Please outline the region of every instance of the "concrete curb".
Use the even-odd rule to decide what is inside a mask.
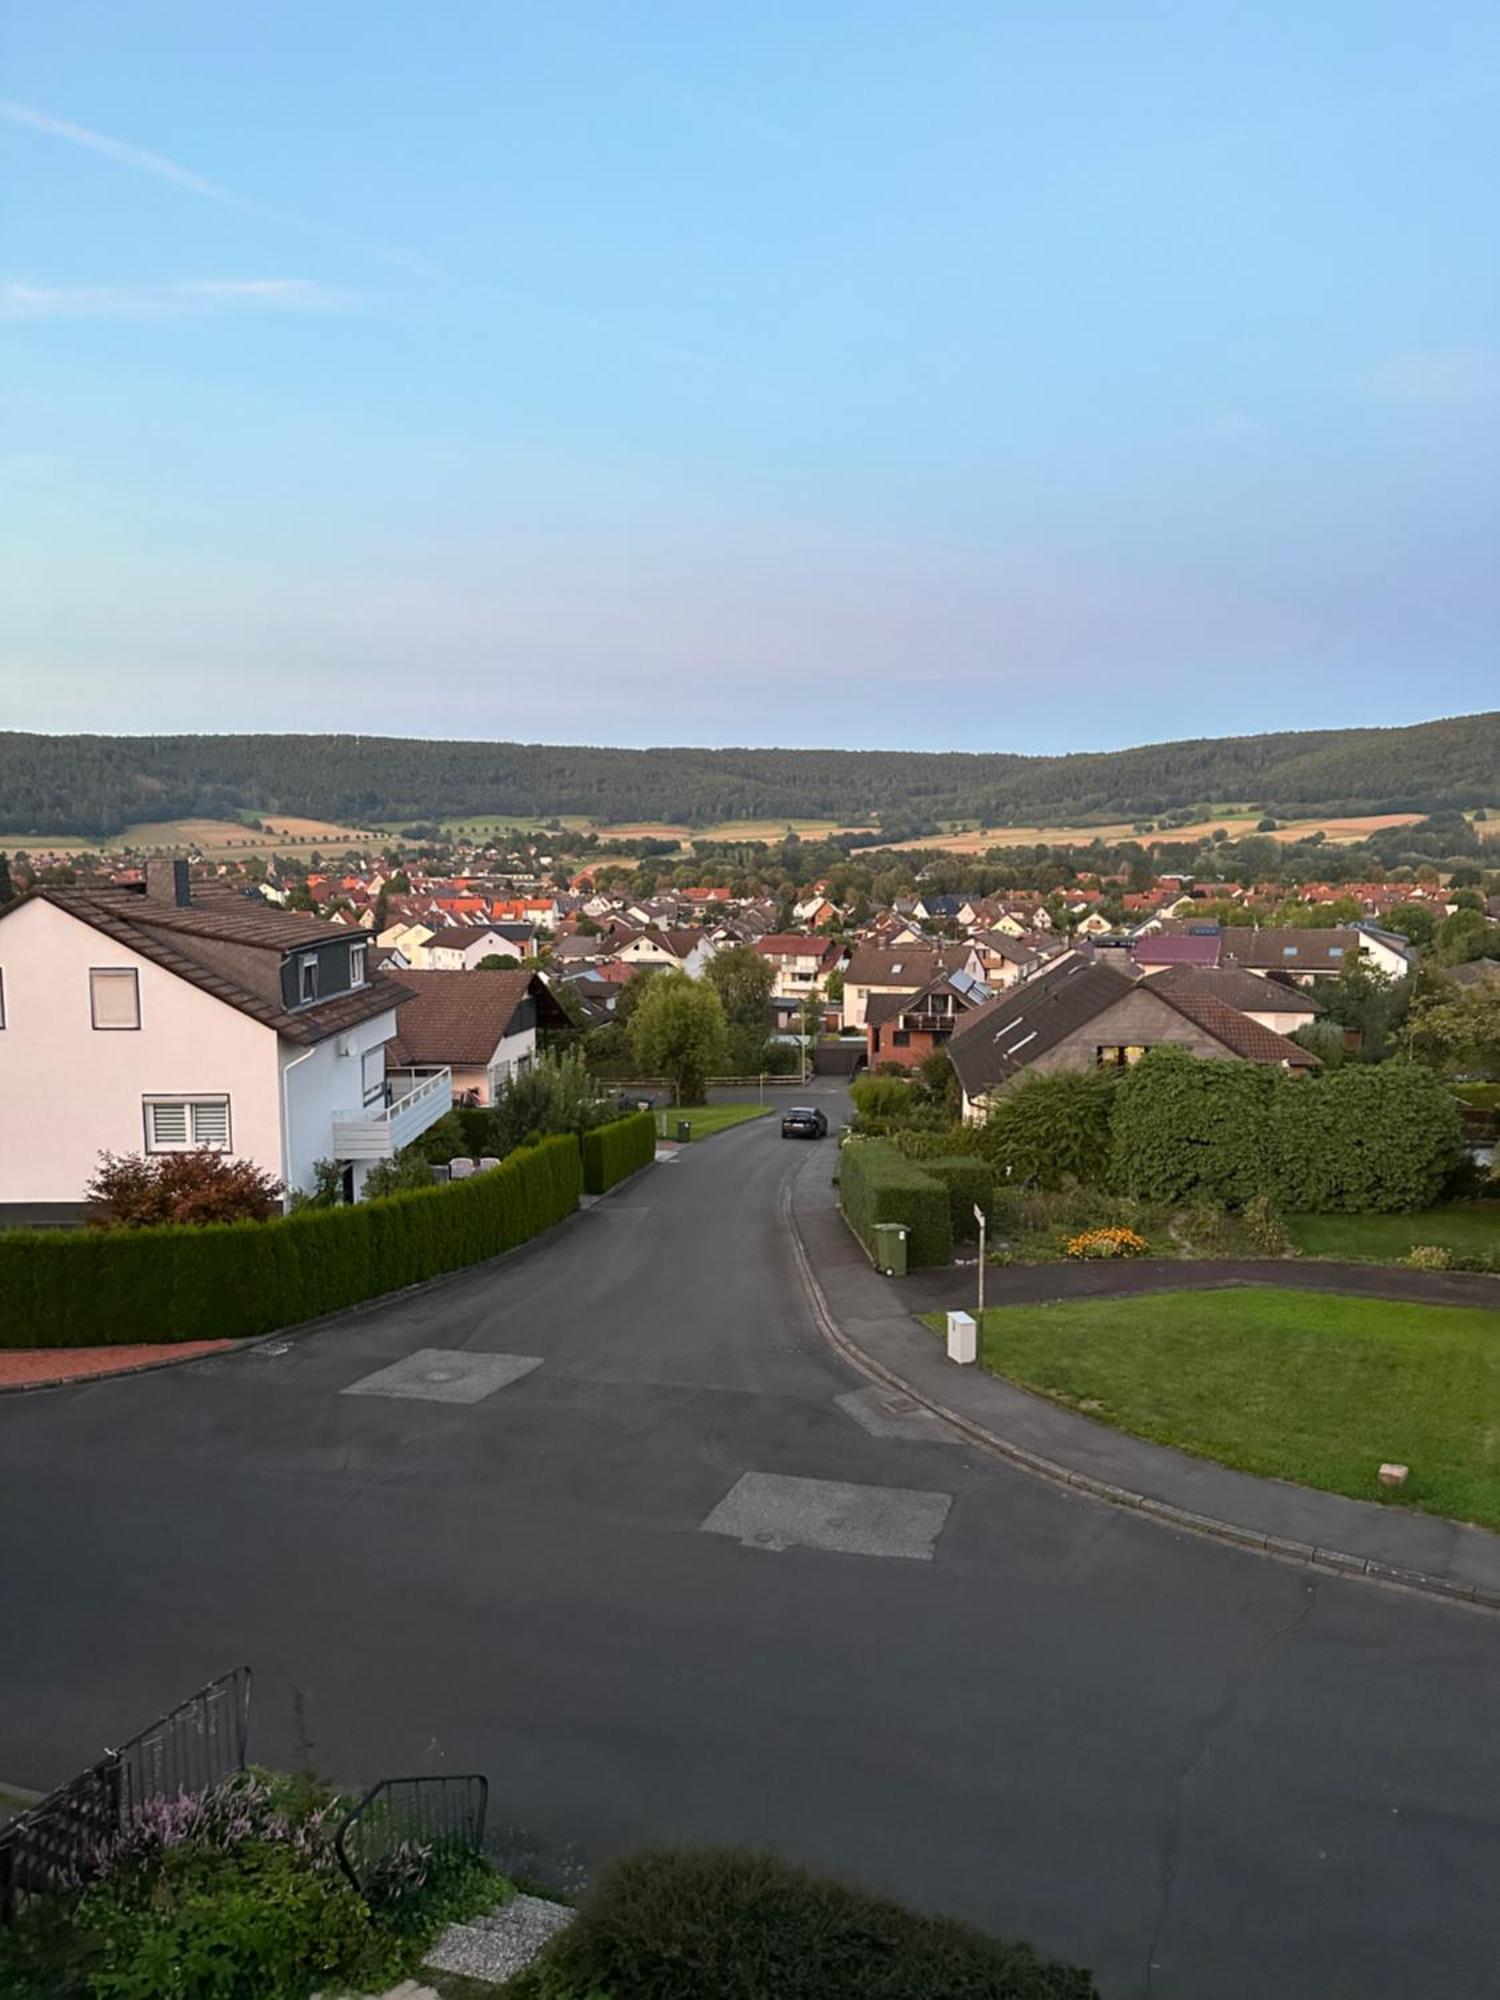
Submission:
[[[48,1381],[0,1384],[0,1397],[44,1393],[219,1360],[258,1349],[278,1341],[300,1339],[333,1329],[397,1301],[412,1299],[520,1256],[578,1222],[602,1202],[637,1181],[657,1163],[653,1160],[626,1176],[598,1196],[581,1196],[575,1210],[549,1229],[492,1258],[435,1275],[421,1282],[363,1300],[318,1318],[225,1343],[213,1354],[186,1354]],[[64,1354],[71,1350],[61,1347],[55,1351]]]
[[[1276,1559],[1492,1611],[1500,1611],[1500,1591],[1398,1567],[1329,1547],[1316,1546],[1185,1509],[1077,1471],[1012,1442],[931,1397],[903,1377],[866,1354],[838,1325],[814,1270],[795,1215],[790,1179],[783,1188],[781,1205],[802,1281],[821,1332],[842,1358],[867,1377],[910,1398],[972,1442],[1029,1475],[1105,1505],[1127,1510],[1164,1525]]]

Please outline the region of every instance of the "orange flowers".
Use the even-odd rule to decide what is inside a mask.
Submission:
[[[1140,1256],[1149,1252],[1148,1241],[1133,1230],[1122,1227],[1105,1227],[1086,1231],[1065,1241],[1064,1250],[1068,1257],[1082,1259],[1104,1259]]]

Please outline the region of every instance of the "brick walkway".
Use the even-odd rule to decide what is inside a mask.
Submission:
[[[101,1347],[0,1350],[0,1389],[41,1386],[87,1378],[132,1372],[155,1365],[193,1358],[231,1348],[238,1343],[224,1339],[186,1342]]]

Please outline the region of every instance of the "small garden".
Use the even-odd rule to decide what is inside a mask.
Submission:
[[[510,1885],[465,1845],[405,1842],[393,1849],[359,1893],[340,1868],[333,1838],[351,1803],[311,1776],[288,1777],[254,1770],[237,1774],[204,1793],[150,1801],[117,1836],[94,1847],[71,1889],[37,1899],[0,1930],[0,2000],[286,2000],[303,2000],[317,1991],[379,1993],[413,1972],[443,1926],[494,1908],[510,1893]]]
[[[1067,1072],[1029,1078],[999,1100],[983,1125],[958,1121],[947,1058],[935,1057],[912,1079],[876,1075],[851,1086],[858,1118],[839,1160],[845,1217],[870,1248],[876,1222],[904,1221],[911,1265],[943,1265],[976,1234],[974,1205],[986,1213],[988,1255],[996,1263],[1130,1257],[1227,1259],[1305,1256],[1408,1263],[1417,1269],[1500,1272],[1500,1179],[1465,1160],[1455,1094],[1428,1070],[1406,1060],[1342,1069],[1304,1080],[1258,1065],[1204,1060],[1163,1048],[1126,1071]]]
[[[1371,1300],[1311,1292],[1260,1289],[1143,1294],[986,1310],[980,1332],[983,1365],[1028,1389],[1135,1435],[1248,1471],[1362,1499],[1396,1502],[1500,1531],[1500,1309]],[[1376,1470],[1386,1460],[1409,1465],[1409,1479],[1399,1490],[1380,1485]],[[941,1332],[941,1314],[926,1322]]]
[[[710,1105],[685,1106],[655,1113],[656,1129],[658,1136],[676,1138],[680,1122],[689,1125],[691,1140],[699,1140],[756,1119],[770,1115],[772,1107],[753,1103],[719,1103]]]

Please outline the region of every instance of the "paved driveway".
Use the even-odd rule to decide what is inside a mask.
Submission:
[[[257,1668],[255,1750],[270,1760],[292,1755],[292,1691],[303,1692],[320,1765],[343,1780],[429,1768],[489,1771],[495,1824],[516,1830],[554,1873],[649,1839],[754,1841],[1003,1929],[1094,1967],[1110,1999],[1321,2000],[1493,1992],[1500,1936],[1500,1623],[1484,1615],[1320,1578],[1162,1530],[1038,1486],[880,1403],[822,1345],[802,1297],[777,1205],[786,1174],[830,1172],[833,1147],[782,1143],[773,1118],[694,1146],[507,1263],[290,1345],[0,1403],[0,1779],[44,1786],[211,1674],[243,1658]]]

